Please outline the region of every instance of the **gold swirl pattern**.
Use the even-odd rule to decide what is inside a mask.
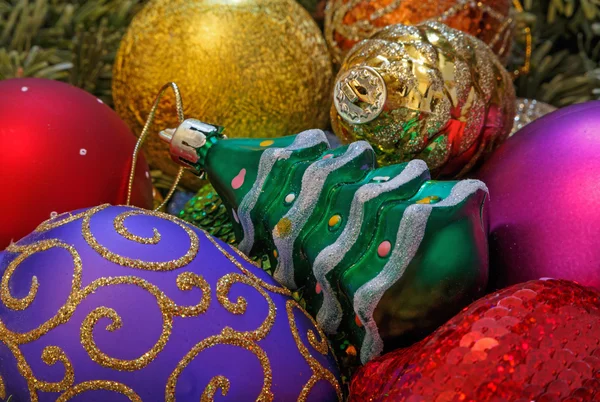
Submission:
[[[197,355],[202,351],[217,345],[232,345],[240,347],[249,351],[256,355],[263,369],[264,380],[260,395],[257,397],[256,401],[269,402],[273,400],[274,396],[271,391],[272,379],[272,372],[269,359],[263,349],[252,340],[245,337],[243,333],[237,332],[227,327],[219,335],[213,336],[205,339],[192,348],[177,366],[175,370],[170,376],[167,382],[165,397],[165,402],[173,402],[175,399],[175,388],[178,378],[182,372]],[[229,387],[229,381],[222,376],[212,378],[202,396],[210,394],[214,397],[215,392],[212,390],[216,383],[224,384],[227,380],[227,390]]]
[[[274,324],[276,313],[276,307],[270,296],[251,279],[243,275],[235,273],[225,275],[219,279],[217,286],[217,300],[222,304],[225,309],[234,314],[242,314],[246,312],[247,302],[244,298],[238,297],[237,303],[233,303],[226,297],[234,283],[243,283],[253,287],[264,297],[268,304],[268,313],[267,317],[258,329],[254,331],[240,332],[239,334],[253,340],[258,341],[263,339],[267,336]]]
[[[153,238],[147,238],[130,233],[128,229],[125,227],[124,222],[126,219],[132,216],[136,216],[145,215],[145,211],[129,211],[118,215],[114,221],[114,225],[116,232],[126,239],[134,241],[143,244],[157,244],[160,242],[161,236],[157,229],[153,228]]]
[[[295,300],[288,300],[286,304],[286,308],[289,324],[294,338],[299,351],[305,359],[313,372],[313,374],[307,383],[303,388],[297,401],[300,402],[305,402],[312,389],[317,382],[321,380],[327,381],[335,388],[339,401],[342,401],[342,394],[341,389],[334,375],[320,364],[311,354],[301,340],[294,315],[295,308],[301,311],[312,323],[317,330],[322,341],[318,343],[315,338],[314,332],[309,330],[308,336],[310,345],[323,355],[327,354],[328,348],[327,342],[324,333],[319,329],[314,320]],[[325,342],[326,349],[323,351],[322,342]]]
[[[254,281],[256,282],[256,284],[272,292],[288,296],[293,294],[286,288],[269,284],[265,282],[252,273],[248,270],[234,257],[218,244],[218,242],[210,236],[207,232],[203,230],[203,232],[211,243],[225,256],[243,273]],[[238,250],[233,247],[231,249],[239,256],[247,262],[253,265],[258,267],[255,262],[254,262]]]
[[[82,233],[86,241],[95,251],[106,259],[112,262],[127,267],[155,271],[168,271],[183,267],[190,263],[197,255],[199,248],[199,242],[198,237],[194,231],[186,224],[170,215],[164,213],[153,211],[143,211],[145,215],[157,217],[173,222],[184,230],[190,238],[190,247],[185,255],[175,260],[164,262],[150,262],[124,257],[112,252],[98,242],[91,231],[90,224],[92,216],[107,207],[107,204],[89,209],[83,216],[82,227]],[[144,243],[144,239],[138,236],[132,237],[130,235],[129,240],[135,239],[140,240]],[[117,221],[125,218],[121,217],[117,217]],[[116,221],[115,226],[120,225]]]
[[[228,379],[223,376],[219,375],[211,379],[211,380],[203,393],[201,397],[201,402],[210,402],[214,401],[214,398],[218,390],[221,389],[221,395],[226,396],[229,391],[230,387],[230,383]]]
[[[95,279],[85,286],[82,285],[82,259],[74,247],[55,238],[26,245],[13,244],[7,248],[8,252],[17,254],[4,272],[0,284],[0,300],[9,310],[22,311],[30,308],[36,297],[40,284],[36,276],[32,277],[28,294],[20,299],[11,294],[9,284],[14,274],[21,264],[32,255],[53,249],[66,250],[71,257],[74,268],[70,293],[55,315],[32,330],[22,333],[11,331],[0,318],[0,342],[6,345],[15,358],[19,372],[26,381],[31,402],[39,402],[38,392],[63,392],[56,401],[63,402],[83,393],[98,390],[111,391],[125,396],[135,402],[142,400],[134,390],[119,382],[100,380],[75,384],[76,374],[67,354],[59,346],[51,345],[43,349],[41,359],[46,365],[53,367],[58,363],[62,363],[64,374],[59,382],[48,382],[37,377],[21,351],[20,346],[37,340],[55,328],[70,321],[79,305],[100,289],[125,285],[136,286],[155,298],[161,316],[162,330],[155,344],[139,357],[129,360],[112,357],[100,350],[94,338],[94,329],[101,319],[106,318],[110,322],[104,329],[109,332],[118,331],[123,325],[123,319],[115,309],[105,306],[98,306],[85,316],[80,326],[80,342],[92,361],[104,367],[121,371],[137,371],[149,365],[163,350],[171,337],[176,317],[196,317],[208,311],[212,297],[211,287],[204,277],[193,272],[183,271],[176,276],[176,286],[181,291],[201,290],[201,297],[196,305],[180,306],[157,286],[140,277],[129,275]],[[248,270],[231,254],[205,233],[206,237],[240,272],[227,273],[218,279],[215,292],[217,301],[230,313],[237,315],[246,313],[248,301],[241,296],[234,302],[228,298],[233,284],[243,284],[254,288],[267,301],[268,313],[256,330],[243,332],[227,327],[218,335],[207,338],[196,344],[176,366],[167,381],[165,388],[165,401],[174,401],[177,382],[181,373],[202,351],[217,345],[233,345],[251,352],[257,357],[263,370],[263,382],[258,401],[272,401],[274,396],[271,390],[273,378],[270,359],[257,342],[266,338],[275,323],[277,308],[269,292],[290,297],[288,289],[265,282]],[[123,224],[127,218],[139,215],[148,215],[173,222],[187,233],[190,240],[189,248],[184,256],[167,262],[147,262],[120,256],[108,250],[97,241],[91,231],[91,220],[94,215],[109,206],[105,205],[76,214],[66,214],[43,223],[36,230],[39,234],[81,219],[82,234],[87,244],[107,260],[129,268],[156,271],[171,271],[185,266],[195,258],[199,250],[199,237],[187,224],[172,216],[160,213],[131,209],[116,216],[113,221],[114,230],[125,239],[147,245],[155,245],[161,241],[161,234],[155,229],[151,238],[134,235]],[[304,401],[315,384],[322,379],[331,383],[340,397],[341,391],[335,377],[312,357],[300,339],[293,312],[294,307],[299,309],[315,324],[298,304],[291,300],[286,303],[289,323],[299,351],[309,364],[314,373],[302,390],[299,401]],[[230,389],[230,380],[221,375],[216,375],[208,383],[201,396],[201,401],[212,401],[218,392],[226,396]],[[327,341],[318,329],[320,339],[310,329],[307,334],[310,346],[325,356],[329,351]],[[0,376],[0,396],[5,398],[6,390],[4,380]]]
[[[128,397],[131,402],[142,402],[142,399],[130,388],[120,383],[112,381],[105,381],[99,380],[97,381],[91,381],[80,383],[61,395],[56,402],[65,402],[82,393],[94,390],[106,390],[118,393]]]

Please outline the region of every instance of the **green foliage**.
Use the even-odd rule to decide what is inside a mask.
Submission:
[[[600,0],[525,0],[523,5],[526,12],[519,14],[518,44],[513,69],[523,64],[524,46],[523,26],[530,26],[532,30],[533,48],[531,63],[531,73],[516,80],[518,96],[532,98],[552,104],[559,107],[600,98]]]
[[[0,79],[19,77],[41,77],[65,81],[82,88],[111,103],[111,78],[112,66],[120,40],[133,16],[145,0],[0,0]]]

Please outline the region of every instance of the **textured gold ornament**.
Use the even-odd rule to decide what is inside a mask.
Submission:
[[[493,150],[506,139],[511,129],[515,114],[515,94],[511,77],[494,53],[482,42],[474,37],[437,22],[428,22],[417,26],[393,25],[385,28],[353,48],[344,61],[334,86],[334,104],[331,111],[333,129],[344,143],[368,140],[376,151],[380,164],[384,165],[402,162],[417,158],[426,161],[434,177],[450,177],[464,175],[485,155]]]
[[[113,95],[116,110],[138,136],[153,103],[156,92],[164,83],[173,81],[178,84],[185,99],[185,114],[226,127],[227,136],[246,137],[269,137],[293,134],[306,129],[327,126],[327,112],[331,103],[330,94],[332,75],[331,61],[324,38],[309,14],[295,0],[152,0],[135,17],[122,41],[114,66]],[[152,166],[173,177],[179,168],[171,161],[167,146],[158,139],[157,131],[151,133],[146,146],[147,158]],[[157,129],[177,126],[177,117],[173,112],[174,97],[169,93],[162,101],[155,119]],[[181,184],[192,189],[198,189],[202,183],[187,172]]]
[[[511,0],[336,0],[331,0],[328,4],[325,16],[325,29],[326,39],[336,64],[340,64],[347,53],[356,43],[371,36],[384,27],[398,23],[412,25],[427,21],[437,21],[477,37],[490,46],[503,62],[507,61],[510,51],[515,23],[510,12]]]

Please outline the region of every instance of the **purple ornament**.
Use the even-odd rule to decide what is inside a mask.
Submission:
[[[490,191],[490,238],[491,278],[498,288],[538,278],[570,279],[600,290],[600,101],[594,101],[564,108],[549,114],[524,127],[499,148],[476,176],[486,183]]]
[[[9,247],[0,256],[0,397],[12,396],[15,401],[178,401],[223,400],[239,402],[261,400],[288,401],[305,400],[318,402],[341,400],[336,363],[322,333],[289,293],[266,274],[228,246],[172,216],[128,207],[101,206],[62,215],[44,223],[33,233]]]

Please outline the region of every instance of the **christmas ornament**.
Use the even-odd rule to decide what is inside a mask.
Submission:
[[[600,312],[599,293],[572,282],[551,280],[526,282],[489,295],[474,303],[440,328],[428,338],[410,348],[392,352],[362,367],[352,381],[349,401],[475,401],[479,402],[580,401],[596,401],[600,399]]]
[[[308,11],[320,28],[323,28],[323,21],[324,23],[326,5],[327,1],[325,0],[297,0],[299,4],[300,4]]]
[[[534,100],[521,98],[517,99],[516,108],[516,114],[513,127],[510,136],[514,135],[518,131],[528,124],[541,117],[556,110],[557,108],[548,104]]]
[[[180,218],[208,232],[210,235],[218,238],[229,244],[235,244],[235,235],[232,223],[228,216],[228,211],[221,199],[214,189],[211,184],[205,184],[197,193],[194,197],[190,199],[179,214]]]
[[[127,192],[127,182],[136,138],[113,111],[98,99],[84,91],[63,83],[44,79],[28,78],[0,81],[0,173],[3,195],[0,200],[0,249],[28,234],[41,222],[54,215],[78,208],[88,207],[107,202],[115,204],[125,204]],[[132,203],[147,208],[152,208],[152,186],[146,163],[141,158],[136,165],[136,172]]]
[[[551,113],[526,126],[507,141],[477,173],[477,177],[487,183],[494,198],[491,208],[490,257],[494,279],[493,283],[498,287],[545,277],[576,280],[580,283],[600,289],[600,250],[595,233],[600,224],[600,189],[596,182],[594,172],[600,171],[600,137],[597,132],[600,125],[600,101],[595,101],[567,107]]]
[[[487,283],[487,257],[486,186],[479,181],[431,182],[426,164],[417,160],[404,164],[377,168],[373,149],[364,140],[332,151],[322,130],[309,130],[294,136],[272,139],[224,139],[220,129],[195,120],[186,120],[178,129],[161,132],[162,139],[169,142],[174,159],[199,173],[204,172],[231,212],[240,250],[252,256],[269,254],[275,270],[274,277],[287,288],[301,291],[308,310],[327,333],[344,332],[363,363],[382,352],[383,346],[425,335],[478,296]]]
[[[276,136],[295,133],[303,129],[327,126],[332,75],[330,57],[320,30],[308,14],[295,0],[210,1],[206,0],[154,0],[136,15],[121,44],[114,68],[113,93],[116,110],[135,132],[139,133],[150,110],[155,91],[166,82],[175,81],[186,95],[186,114],[201,115],[221,125],[225,125],[239,136],[248,137]],[[170,162],[167,148],[159,141],[157,135],[151,135],[146,148],[149,163],[174,177],[178,168]],[[162,102],[156,118],[157,126],[166,127],[175,125],[176,121],[170,110],[175,101],[171,95]],[[202,183],[188,173],[182,184],[196,191]]]
[[[349,143],[364,138],[374,147],[380,164],[385,165],[418,158],[426,161],[434,177],[462,176],[507,138],[513,123],[515,112],[515,97],[510,76],[492,52],[480,40],[434,21],[415,26],[394,25],[381,30],[370,39],[362,42],[348,55],[337,77],[334,89],[334,104],[331,110],[333,129],[343,142]]]
[[[303,309],[290,297],[290,293],[231,248],[170,215],[126,207],[101,206],[66,214],[45,222],[33,233],[7,249],[0,262],[2,277],[0,285],[0,373],[3,393],[22,401],[53,401],[84,400],[89,402],[121,400],[142,401],[207,401],[221,395],[232,401],[336,401],[342,398],[335,363],[323,334]]]
[[[327,42],[336,63],[340,64],[349,50],[361,40],[369,38],[383,28],[398,23],[412,25],[427,21],[437,21],[477,37],[488,45],[505,62],[509,57],[514,28],[514,22],[510,12],[511,0],[484,0],[477,2],[468,0],[333,0],[327,6],[325,18],[325,33]]]

